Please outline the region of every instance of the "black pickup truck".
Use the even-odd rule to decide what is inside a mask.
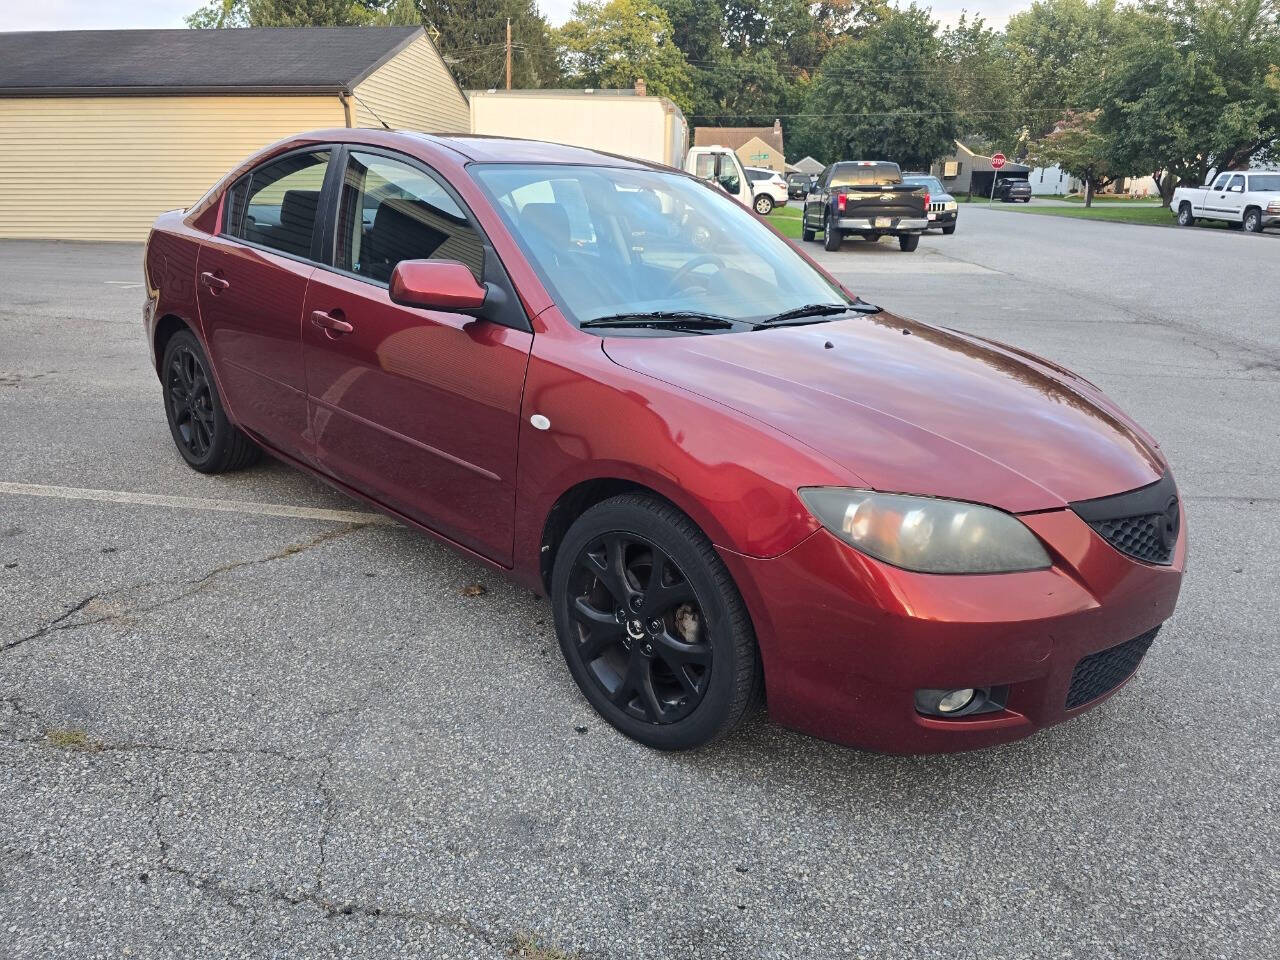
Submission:
[[[927,189],[922,185],[904,183],[900,169],[896,163],[877,161],[843,161],[831,165],[824,174],[816,190],[805,203],[802,218],[802,236],[805,241],[812,241],[820,231],[824,234],[824,248],[830,251],[836,250],[846,235],[853,234],[873,240],[889,235],[897,236],[902,251],[911,252],[917,248],[920,237],[929,225],[927,215],[930,199]]]

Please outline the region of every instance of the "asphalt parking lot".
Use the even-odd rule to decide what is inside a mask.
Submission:
[[[274,461],[222,478],[190,472],[173,449],[141,331],[140,246],[0,242],[0,905],[0,957],[502,957],[530,937],[551,957],[616,958],[1271,958],[1280,944],[1280,765],[1276,703],[1280,698],[1280,246],[1271,237],[1086,222],[965,208],[955,237],[927,236],[916,254],[851,240],[836,254],[808,248],[867,299],[904,314],[1010,341],[1070,366],[1103,387],[1163,442],[1186,498],[1192,557],[1180,605],[1131,685],[1092,713],[1012,746],[956,756],[903,758],[866,754],[791,733],[758,716],[730,741],[687,756],[648,752],[596,719],[564,669],[542,601]]]

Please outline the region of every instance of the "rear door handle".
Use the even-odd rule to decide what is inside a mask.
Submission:
[[[337,316],[321,310],[311,312],[311,321],[313,325],[334,334],[347,334],[353,332],[354,328],[352,324]]]
[[[207,287],[216,292],[229,288],[230,282],[212,272],[206,272],[200,273],[200,282]]]

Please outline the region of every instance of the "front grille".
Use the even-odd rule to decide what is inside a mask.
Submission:
[[[1071,710],[1088,703],[1113,690],[1131,676],[1152,644],[1161,627],[1157,627],[1136,638],[1108,649],[1092,654],[1081,659],[1074,668],[1066,702],[1066,709]]]
[[[1159,481],[1142,488],[1117,495],[1072,503],[1071,507],[1083,520],[1116,550],[1145,563],[1167,565],[1171,563],[1181,524],[1179,500],[1172,476],[1167,473]]]
[[[945,201],[931,201],[929,207],[929,212],[943,212],[945,209]]]
[[[1177,522],[1176,509],[1173,519],[1162,513],[1111,519],[1089,524],[1093,529],[1118,550],[1136,559],[1149,563],[1166,565],[1171,562],[1173,545],[1176,541]],[[1166,537],[1166,530],[1173,535]]]

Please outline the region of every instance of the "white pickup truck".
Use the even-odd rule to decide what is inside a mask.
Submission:
[[[1196,219],[1220,220],[1250,232],[1259,232],[1268,227],[1280,225],[1280,172],[1228,172],[1217,175],[1211,185],[1195,187],[1177,187],[1170,205],[1176,213],[1179,226],[1194,226]]]

